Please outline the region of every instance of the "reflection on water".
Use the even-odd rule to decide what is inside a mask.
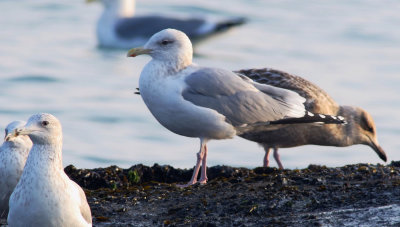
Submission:
[[[126,50],[97,49],[94,31],[96,21],[101,11],[100,5],[87,5],[80,1],[0,1],[2,12],[0,16],[0,124],[1,131],[12,120],[21,119],[25,120],[35,112],[49,112],[58,117],[63,124],[64,138],[64,165],[72,164],[88,168],[114,164],[126,167],[140,162],[149,165],[154,163],[169,164],[179,167],[192,167],[199,144],[198,139],[181,137],[166,130],[152,117],[139,96],[134,94],[141,69],[149,61],[149,57],[126,58]],[[378,2],[374,1],[297,2],[292,0],[279,2],[253,1],[250,5],[248,1],[193,1],[189,4],[174,0],[162,1],[139,1],[137,9],[138,13],[188,14],[205,15],[211,18],[221,18],[229,16],[243,16],[249,19],[248,24],[197,44],[194,61],[202,65],[225,68],[234,70],[257,67],[272,67],[302,76],[322,87],[341,104],[360,106],[369,111],[376,121],[379,139],[390,160],[398,160],[400,156],[399,128],[400,124],[399,61],[400,57],[400,17],[397,11],[399,4],[395,1]],[[347,148],[340,148],[309,146],[281,150],[281,158],[286,168],[304,167],[311,163],[334,166],[360,162],[380,162],[379,158],[369,147],[358,145]],[[264,151],[256,144],[239,138],[230,140],[212,141],[209,145],[209,165],[220,164],[253,167],[261,165]],[[224,4],[230,7],[221,8]]]

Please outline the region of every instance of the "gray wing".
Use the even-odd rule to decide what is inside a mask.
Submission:
[[[171,18],[159,16],[140,16],[142,17],[124,18],[119,20],[116,26],[116,33],[122,38],[127,39],[131,39],[137,37],[150,37],[161,30],[168,28],[173,28],[184,32],[189,38],[193,38],[200,35],[199,28],[203,25],[207,23],[205,20],[199,18],[185,19],[175,18]]]
[[[245,76],[258,83],[262,84],[273,85],[271,86],[287,89],[295,92],[306,98],[305,106],[308,111],[316,113],[322,113],[327,114],[336,115],[339,108],[339,105],[322,89],[309,81],[306,80],[301,77],[277,70],[265,68],[260,69],[250,69],[235,71],[239,76]]]
[[[253,83],[243,79],[237,76],[232,72],[226,70],[210,68],[202,68],[187,76],[185,80],[187,87],[182,94],[184,99],[191,102],[196,105],[213,109],[225,116],[228,122],[235,126],[239,126],[243,124],[249,124],[259,122],[264,122],[278,120],[291,114],[290,103],[284,103],[284,101],[276,99],[273,95],[275,89],[269,89],[270,94],[266,94],[255,87]],[[301,106],[304,99],[297,95]],[[271,86],[259,84],[268,90]],[[304,114],[304,105],[302,111],[302,117]]]

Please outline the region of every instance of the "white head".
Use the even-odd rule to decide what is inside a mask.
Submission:
[[[15,139],[17,137],[11,137],[11,135],[16,128],[24,126],[26,123],[25,121],[21,121],[17,120],[19,121],[14,121],[10,123],[6,126],[5,133],[5,141],[7,141]]]
[[[164,63],[167,67],[171,67],[174,71],[179,71],[183,69],[192,63],[193,51],[192,44],[190,40],[186,34],[178,30],[174,29],[165,29],[153,35],[145,45],[143,48],[134,48],[129,51],[127,57],[135,57],[139,55],[146,54],[150,55],[154,60],[160,61]]]
[[[115,13],[121,17],[131,17],[134,15],[135,9],[135,0],[87,0],[85,1],[89,3],[92,2],[100,2],[104,5],[105,11],[111,11]]]
[[[23,127],[26,123],[25,121],[21,121],[17,120],[19,121],[14,121],[8,124],[5,130],[5,136],[4,140],[7,141],[11,142],[15,145],[13,146],[22,146],[30,149],[30,148],[32,145],[32,143],[28,136],[24,135],[17,136],[13,136],[14,130],[20,127]]]
[[[32,115],[29,119],[27,123],[24,127],[17,127],[14,131],[14,136],[24,135],[28,135],[34,144],[39,144],[43,145],[56,144],[62,142],[62,128],[60,123],[57,118],[50,114],[44,113]]]

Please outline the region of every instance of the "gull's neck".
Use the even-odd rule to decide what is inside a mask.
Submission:
[[[192,60],[192,52],[189,52],[184,54],[174,55],[152,56],[153,59],[148,63],[149,66],[162,75],[166,76],[171,75],[175,75],[185,69],[193,65]]]
[[[346,125],[338,125],[342,132],[335,135],[337,137],[339,146],[350,146],[358,143],[359,131],[358,133],[357,127],[355,121],[357,120],[358,116],[358,115],[354,107],[348,106],[340,106],[337,115],[343,116],[346,119],[347,123]]]
[[[49,144],[34,144],[28,156],[25,168],[24,173],[27,171],[32,172],[44,171],[46,173],[52,173],[63,169],[62,160],[62,143],[51,143]]]
[[[111,40],[115,39],[115,24],[122,18],[128,18],[133,17],[135,8],[134,6],[135,4],[134,0],[112,0],[116,1],[109,5],[106,5],[104,10],[100,18],[97,23],[97,27],[96,30],[97,36],[99,43],[106,44]]]
[[[32,146],[32,143],[28,136],[24,136],[20,135],[21,136],[15,137],[12,141],[8,141],[4,142],[4,145],[13,150],[12,152],[16,152],[17,154],[22,156],[26,158]]]
[[[176,75],[189,66],[191,65],[182,64],[176,63],[178,64],[172,64],[169,62],[154,60],[153,60],[150,65],[153,65],[153,70],[161,76],[172,76]]]

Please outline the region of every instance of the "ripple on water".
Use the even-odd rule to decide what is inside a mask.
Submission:
[[[85,120],[88,120],[92,122],[99,123],[112,124],[128,122],[141,123],[148,121],[148,119],[143,117],[137,116],[132,116],[134,117],[128,116],[129,117],[122,116],[118,116],[102,115],[98,115],[96,116],[90,116],[85,118]]]
[[[84,156],[81,156],[81,158],[87,160],[102,164],[112,165],[116,163],[120,164],[118,165],[128,164],[132,164],[132,163],[126,160],[114,159],[106,158],[102,158],[97,156],[93,156],[88,155]]]
[[[9,82],[21,82],[38,83],[56,83],[61,81],[61,80],[50,76],[42,75],[23,75],[21,76],[15,76],[8,79]]]
[[[9,109],[5,108],[5,109],[0,108],[0,114],[3,115],[15,115],[20,114],[21,111],[17,110],[13,110],[8,108]]]
[[[171,141],[170,139],[163,136],[146,135],[139,135],[141,136],[137,136],[136,139],[140,140],[151,141],[153,143],[157,142],[160,143],[170,143]]]
[[[107,116],[92,116],[86,119],[90,120],[88,121],[103,123],[107,123],[112,124],[121,122],[121,119],[117,118],[119,117]]]

